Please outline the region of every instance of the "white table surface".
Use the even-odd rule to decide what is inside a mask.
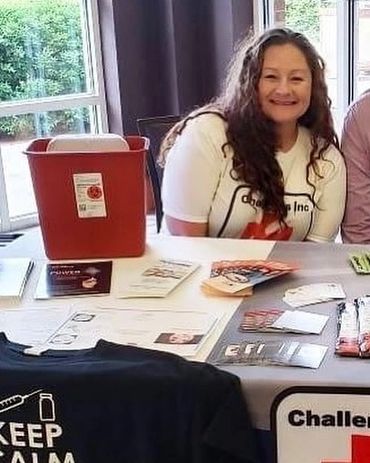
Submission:
[[[0,250],[0,257],[29,257],[34,260],[35,266],[27,283],[22,300],[13,304],[13,308],[81,307],[143,308],[189,310],[213,313],[219,316],[220,320],[215,329],[197,354],[194,360],[205,360],[231,317],[241,302],[242,298],[218,297],[204,295],[200,288],[201,281],[208,277],[212,261],[223,259],[266,259],[275,245],[272,241],[177,237],[162,235],[153,235],[148,237],[145,253],[142,257],[113,259],[112,291],[109,296],[82,297],[68,298],[55,298],[47,300],[37,300],[33,298],[43,264],[48,261],[45,255],[40,229],[35,228]],[[194,261],[201,264],[200,268],[169,295],[165,298],[120,299],[116,297],[121,284],[137,276],[154,261],[160,258],[174,258]],[[0,308],[9,307],[9,302],[0,301]]]

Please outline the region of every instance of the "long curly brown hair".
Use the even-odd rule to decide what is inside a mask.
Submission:
[[[262,70],[264,55],[267,48],[274,45],[294,44],[304,55],[312,74],[312,88],[310,105],[304,115],[299,118],[298,124],[308,128],[311,134],[311,143],[310,160],[306,168],[306,180],[315,189],[309,178],[310,171],[320,178],[316,160],[324,158],[324,153],[332,143],[339,149],[339,144],[334,128],[330,109],[331,105],[325,81],[325,63],[305,36],[286,28],[269,29],[257,38],[247,38],[239,44],[230,66],[222,94],[211,103],[195,110],[172,128],[163,141],[161,152],[162,165],[164,163],[167,152],[184,129],[188,121],[203,114],[216,113],[227,122],[226,134],[227,142],[233,149],[233,174],[236,179],[244,181],[250,187],[250,195],[257,191],[261,196],[263,210],[276,214],[282,223],[287,215],[287,208],[284,202],[284,183],[283,174],[275,156],[278,146],[278,142],[275,123],[266,116],[262,111],[258,95],[258,85]],[[225,151],[225,146],[221,148]]]

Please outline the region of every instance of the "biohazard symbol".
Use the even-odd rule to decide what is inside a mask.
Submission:
[[[100,186],[96,185],[91,185],[93,186],[88,187],[87,192],[87,196],[91,199],[98,199],[102,197],[102,190]]]

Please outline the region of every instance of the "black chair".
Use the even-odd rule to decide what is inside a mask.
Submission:
[[[150,177],[152,188],[155,206],[157,231],[159,232],[160,230],[163,214],[161,195],[161,188],[163,172],[163,168],[159,166],[157,160],[161,143],[165,135],[181,118],[180,116],[175,116],[164,116],[145,118],[141,118],[137,120],[137,128],[140,135],[149,138],[150,142],[150,146],[146,160],[147,170]]]

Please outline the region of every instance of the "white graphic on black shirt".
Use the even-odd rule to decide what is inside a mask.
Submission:
[[[0,403],[0,413],[2,413],[12,408],[18,407],[24,404],[25,400],[41,392],[42,390],[43,389],[39,389],[28,394],[24,395],[17,394],[1,400]]]
[[[43,389],[38,389],[26,394],[15,394],[0,400],[0,414],[5,414],[6,418],[0,417],[0,460],[9,463],[77,463],[72,452],[61,450],[61,445],[57,443],[63,434],[63,427],[56,422],[56,408],[54,398],[52,393],[43,391]],[[29,418],[29,412],[35,410],[35,418]],[[28,409],[23,412],[15,409],[24,407]]]

